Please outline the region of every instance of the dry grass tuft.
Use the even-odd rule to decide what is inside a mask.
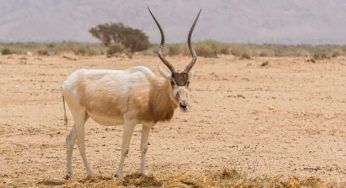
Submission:
[[[37,183],[39,185],[54,186],[63,185],[65,182],[61,180],[44,180]]]
[[[140,173],[136,173],[134,174],[133,174],[126,176],[122,182],[122,185],[127,186],[145,187],[160,186],[162,186],[162,182],[158,181],[153,175],[146,176],[142,176]]]
[[[263,67],[267,66],[268,64],[269,66],[269,61],[266,61],[262,62],[260,66]]]
[[[69,180],[65,181],[65,187],[91,187],[117,187],[122,185],[122,183],[118,180],[114,179],[111,177],[104,177],[98,176],[96,177],[79,180]]]

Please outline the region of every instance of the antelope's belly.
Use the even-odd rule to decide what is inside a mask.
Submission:
[[[93,120],[102,125],[109,126],[111,126],[122,125],[124,122],[123,116],[109,116],[97,114],[89,113],[88,111],[88,114]]]

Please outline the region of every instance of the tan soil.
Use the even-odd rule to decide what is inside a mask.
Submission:
[[[210,171],[215,171],[230,163],[237,168],[246,172],[249,176],[280,175],[314,176],[330,181],[346,181],[346,60],[342,58],[328,59],[315,63],[306,62],[306,58],[257,58],[250,60],[239,60],[233,57],[223,57],[216,59],[208,59],[200,58],[195,67],[196,73],[191,85],[191,112],[183,113],[178,110],[171,122],[157,124],[151,134],[148,155],[148,169],[154,176],[162,178],[179,173],[194,175],[200,175]],[[65,138],[73,123],[70,115],[68,129],[63,124],[63,111],[60,90],[60,86],[69,73],[79,68],[105,68],[120,69],[137,65],[145,65],[157,70],[158,58],[136,56],[132,59],[120,59],[100,57],[79,57],[57,56],[45,57],[12,55],[0,57],[0,184],[36,183],[42,181],[62,180],[66,172]],[[96,175],[107,177],[114,175],[119,159],[122,127],[106,127],[96,124],[92,119],[86,123],[86,135],[87,155]],[[129,155],[125,163],[125,175],[138,172],[140,160],[139,144],[140,140],[140,126],[134,133]],[[78,151],[75,147],[73,160],[74,174],[77,179],[84,179],[85,171]],[[169,58],[181,69],[190,59],[182,57]],[[270,62],[266,67],[259,66],[265,61]]]

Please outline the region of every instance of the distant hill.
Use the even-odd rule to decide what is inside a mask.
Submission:
[[[151,41],[158,42],[160,37],[157,29],[147,11],[146,6],[150,6],[164,28],[168,42],[181,42],[186,40],[188,30],[199,8],[203,8],[200,20],[195,30],[194,41],[208,39],[213,39],[228,42],[257,43],[278,43],[293,44],[300,43],[323,44],[346,44],[346,1],[342,0],[252,0],[177,0],[171,1],[153,0],[24,0],[0,0],[0,41],[4,42],[15,41],[37,41],[42,42],[65,41],[84,41],[89,42],[96,41],[88,32],[89,28],[97,24],[108,22],[122,22],[127,25],[144,30],[149,36]]]

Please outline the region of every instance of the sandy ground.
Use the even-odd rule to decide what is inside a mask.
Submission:
[[[216,170],[230,164],[244,171],[250,176],[272,176],[281,175],[314,176],[330,181],[346,181],[346,60],[342,58],[319,61],[315,64],[306,62],[306,58],[258,58],[250,60],[241,60],[231,57],[223,57],[216,59],[206,59],[200,58],[195,67],[196,72],[191,85],[191,98],[192,108],[188,114],[177,111],[171,122],[157,124],[151,133],[148,154],[148,169],[154,176],[163,177],[179,173],[197,175]],[[132,60],[100,57],[78,57],[74,59],[61,56],[41,57],[40,56],[0,56],[0,185],[24,183],[32,183],[48,180],[63,180],[66,171],[65,138],[72,125],[71,115],[68,114],[70,122],[67,128],[63,125],[63,111],[60,90],[60,86],[69,73],[79,68],[104,68],[121,69],[137,65],[145,65],[155,69],[159,58],[135,56]],[[106,127],[96,124],[92,119],[86,123],[86,134],[87,156],[96,175],[111,177],[115,172],[120,156],[121,133],[122,127]],[[129,156],[125,164],[124,175],[138,172],[140,162],[139,157],[140,127],[137,127],[132,140]],[[78,151],[75,146],[73,160],[75,177],[80,180],[86,176]],[[175,57],[170,60],[181,68],[188,62],[189,58]],[[259,66],[264,61],[268,61],[270,65],[263,67]]]

